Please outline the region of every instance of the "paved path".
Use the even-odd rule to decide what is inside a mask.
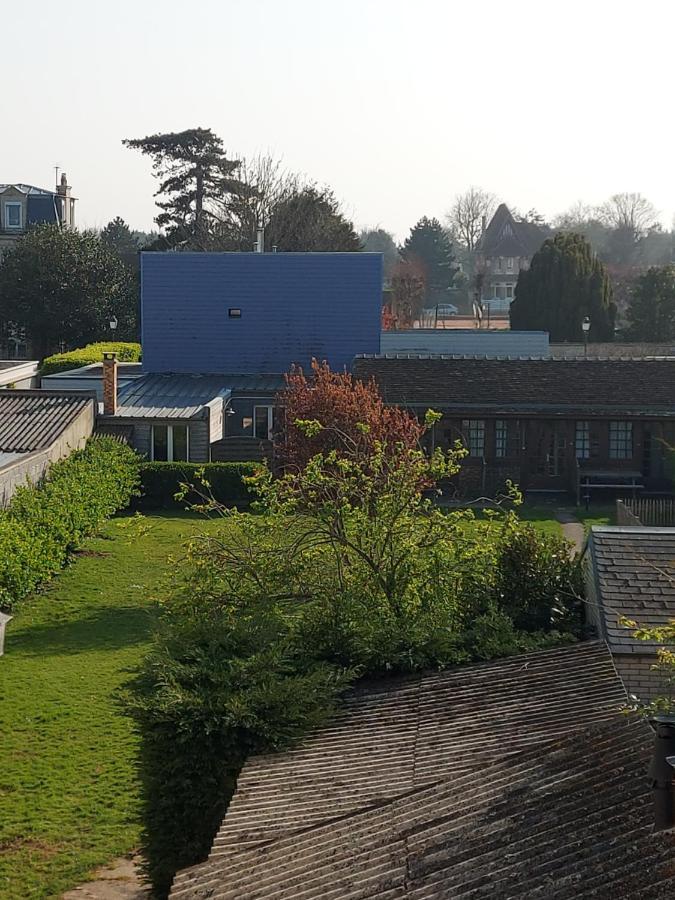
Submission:
[[[585,530],[583,525],[569,509],[557,509],[555,512],[555,519],[560,522],[564,538],[573,544],[573,555],[581,552],[585,545],[586,539]]]
[[[147,900],[150,896],[149,890],[143,886],[139,865],[139,859],[120,858],[107,867],[99,870],[94,875],[94,880],[81,885],[63,895],[63,900]]]

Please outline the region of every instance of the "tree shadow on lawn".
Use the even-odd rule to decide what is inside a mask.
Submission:
[[[8,631],[6,652],[15,653],[27,656],[44,656],[48,654],[73,654],[90,651],[116,650],[149,641],[156,619],[155,610],[134,606],[118,607],[99,607],[89,611],[87,615],[77,619],[60,623],[34,625],[13,635]]]

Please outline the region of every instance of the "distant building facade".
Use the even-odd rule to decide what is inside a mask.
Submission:
[[[480,239],[476,249],[477,257],[476,261],[477,271],[482,274],[481,297],[484,306],[489,306],[490,312],[507,313],[513,299],[519,272],[523,269],[528,269],[533,256],[551,233],[548,227],[525,221],[516,220],[505,204],[500,204]]]
[[[48,223],[60,224],[65,227],[73,227],[75,223],[75,208],[76,198],[72,196],[72,190],[67,180],[66,174],[62,173],[60,180],[54,191],[51,191],[23,183],[13,184],[0,184],[0,259],[5,250],[10,247],[33,225]]]

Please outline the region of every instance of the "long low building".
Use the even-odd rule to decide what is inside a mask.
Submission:
[[[670,447],[675,446],[675,358],[645,359],[554,359],[548,358],[498,359],[452,356],[376,356],[357,356],[353,369],[358,378],[375,379],[386,402],[408,408],[422,416],[429,407],[444,415],[431,436],[438,446],[451,447],[459,440],[469,452],[462,462],[459,488],[467,496],[482,496],[499,491],[508,478],[527,491],[571,494],[577,501],[588,493],[610,498],[614,490],[671,492]]]
[[[74,450],[82,447],[94,430],[96,414],[96,395],[92,393],[65,393],[40,390],[8,390],[0,390],[0,508],[7,505],[17,488],[28,481],[38,482],[52,463],[68,455]]]

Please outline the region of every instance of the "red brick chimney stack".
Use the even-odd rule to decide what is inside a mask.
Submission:
[[[117,408],[117,357],[115,352],[103,352],[103,409],[104,415],[112,416],[116,414]]]

